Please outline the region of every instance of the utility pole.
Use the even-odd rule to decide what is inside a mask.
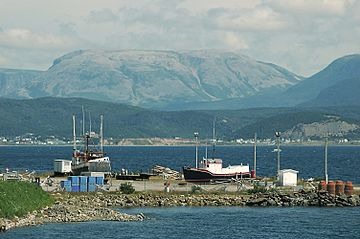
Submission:
[[[328,164],[327,160],[328,156],[328,138],[326,135],[325,142],[325,150],[324,154],[325,152],[324,163],[324,170],[326,185],[328,182],[328,167],[327,163]]]
[[[199,134],[198,132],[194,132],[195,141],[196,145],[195,156],[196,163],[195,161],[195,168],[198,168],[198,140]]]
[[[275,132],[277,147],[277,174],[279,178],[280,170],[280,139],[281,133],[279,132]]]

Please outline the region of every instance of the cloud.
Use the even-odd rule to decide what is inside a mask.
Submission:
[[[4,30],[0,32],[0,47],[4,47],[22,49],[37,49],[41,50],[62,49],[68,49],[76,45],[76,40],[66,37],[61,37],[50,34],[41,34],[35,33],[28,29],[23,29],[15,28],[11,29]]]
[[[3,55],[0,55],[0,65],[5,65],[9,62],[8,61]]]
[[[86,18],[88,22],[93,23],[97,23],[112,22],[117,22],[115,21],[119,20],[119,16],[111,11],[110,9],[103,9],[99,10],[92,10]]]
[[[286,0],[269,0],[264,2],[265,4],[278,11],[284,13],[294,14],[299,16],[303,15],[310,16],[308,15],[319,17],[330,16],[328,17],[336,16],[340,16],[345,14],[347,6],[354,2],[350,0],[290,0],[292,1]]]
[[[246,42],[246,41],[236,34],[232,32],[226,32],[224,36],[224,40],[227,47],[233,49],[248,49],[249,46],[248,45]]]
[[[7,58],[0,63],[0,67],[12,66],[33,67],[42,68],[51,64],[53,59],[74,50],[93,48],[101,48],[110,50],[127,49],[158,49],[177,50],[200,49],[240,49],[241,52],[257,59],[271,62],[282,65],[299,74],[309,75],[321,69],[335,58],[346,54],[359,52],[360,27],[360,1],[350,0],[195,0],[144,0],[140,1],[128,0],[109,0],[105,1],[89,0],[85,4],[81,1],[66,0],[58,1],[36,0],[1,0],[0,5],[0,19],[2,30],[0,28],[0,53]]]
[[[215,20],[217,27],[221,29],[230,29],[236,31],[269,31],[282,29],[288,26],[287,22],[283,19],[276,13],[269,8],[263,7],[258,7],[253,10],[249,11],[240,12],[232,10],[222,12],[224,13]]]

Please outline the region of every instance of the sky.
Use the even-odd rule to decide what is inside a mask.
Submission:
[[[164,50],[193,50],[204,49],[231,50],[247,55],[255,59],[280,65],[299,75],[310,76],[323,68],[335,59],[348,54],[360,53],[360,1],[352,0],[59,0],[0,0],[0,68],[30,69],[45,70],[51,66],[54,59],[75,50],[86,49],[120,50],[129,49]]]

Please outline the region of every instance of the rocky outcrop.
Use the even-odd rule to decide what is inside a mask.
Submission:
[[[31,213],[21,218],[7,219],[0,219],[0,231],[5,231],[16,227],[29,226],[47,223],[59,223],[94,221],[140,221],[145,219],[144,214],[132,215],[128,215],[110,208],[147,207],[163,207],[186,206],[222,206],[279,207],[309,206],[316,207],[349,207],[360,206],[360,199],[358,195],[347,196],[345,195],[334,196],[325,191],[278,192],[277,191],[265,193],[258,193],[250,195],[230,194],[189,194],[183,195],[177,194],[155,193],[150,193],[132,194],[128,195],[116,193],[73,194],[65,193],[58,193],[54,195],[56,201],[54,205]]]
[[[246,202],[246,206],[264,206],[262,207],[271,206],[281,207],[298,206],[302,206],[325,207],[343,207],[360,206],[360,199],[358,195],[347,196],[344,194],[336,196],[330,194],[326,191],[320,191],[316,192],[312,191],[298,191],[300,192],[288,193],[280,193],[276,192],[261,194],[256,194],[250,197]]]

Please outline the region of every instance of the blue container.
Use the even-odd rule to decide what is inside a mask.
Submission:
[[[82,192],[87,192],[87,185],[82,185],[78,186],[80,187],[79,191]]]
[[[61,188],[70,187],[71,189],[71,181],[67,180],[62,180],[60,183]]]
[[[79,181],[80,183],[78,184],[83,185],[87,185],[88,177],[86,176],[79,176]]]
[[[88,187],[88,192],[95,192],[96,191],[96,187],[94,183],[94,185],[89,184]]]
[[[71,186],[78,186],[80,184],[79,179],[79,177],[77,176],[70,176],[69,175],[68,180],[71,181]]]
[[[90,176],[88,178],[88,185],[95,185],[96,183],[96,177]]]
[[[104,185],[104,177],[96,177],[96,184],[99,185]]]
[[[70,186],[66,187],[64,187],[65,192],[72,192],[72,187]]]
[[[71,189],[72,192],[80,192],[80,186],[72,186]]]

